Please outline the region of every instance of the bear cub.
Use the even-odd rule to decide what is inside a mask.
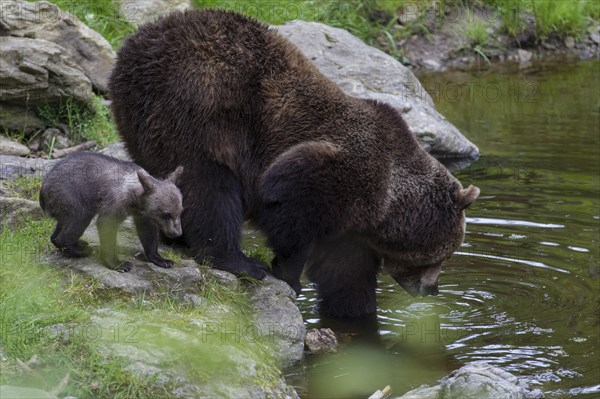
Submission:
[[[106,267],[121,272],[126,272],[132,269],[131,263],[119,261],[117,254],[116,236],[118,227],[127,216],[132,215],[138,235],[148,260],[158,266],[165,268],[172,268],[173,262],[163,258],[158,254],[159,229],[169,238],[175,238],[182,234],[180,217],[182,212],[182,195],[176,184],[184,168],[180,166],[164,180],[156,179],[135,163],[123,161],[100,154],[86,152],[74,154],[57,163],[44,179],[40,194],[40,204],[45,213],[55,219],[57,223],[51,238],[52,243],[69,257],[85,257],[91,253],[88,243],[80,239],[95,215],[98,215],[97,224],[100,241],[100,259]]]

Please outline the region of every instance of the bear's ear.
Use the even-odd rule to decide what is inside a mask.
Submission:
[[[473,203],[480,193],[480,189],[475,186],[471,185],[466,189],[461,189],[458,194],[458,199],[457,203],[459,210],[463,210],[469,207]]]
[[[183,172],[183,166],[178,166],[175,171],[170,174],[166,180],[167,181],[176,185]]]
[[[145,193],[149,193],[154,191],[156,187],[156,182],[155,182],[153,177],[148,174],[145,170],[141,169],[136,172],[137,173],[139,180],[143,187]]]

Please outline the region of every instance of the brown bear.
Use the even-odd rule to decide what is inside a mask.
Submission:
[[[271,272],[300,292],[300,276],[306,264],[308,277],[317,284],[323,313],[336,317],[355,317],[375,311],[376,274],[380,271],[391,274],[410,294],[436,294],[440,264],[460,246],[464,233],[464,209],[479,195],[477,187],[463,188],[447,169],[421,148],[396,110],[383,103],[350,97],[318,70],[296,47],[266,25],[233,12],[205,9],[172,14],[141,26],[138,32],[127,38],[119,52],[109,85],[116,124],[133,159],[153,175],[163,176],[181,164],[185,169],[178,183],[183,195],[183,240],[200,262],[209,257],[214,267],[238,274],[264,278],[266,266],[244,255],[240,249],[241,224],[249,219],[263,231],[275,254]]]

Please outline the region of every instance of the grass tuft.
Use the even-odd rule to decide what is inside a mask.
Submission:
[[[59,104],[46,104],[38,108],[37,112],[41,119],[49,126],[56,127],[62,124],[67,126],[69,133],[69,139],[75,143],[87,140],[94,140],[98,145],[102,147],[118,140],[119,137],[109,109],[103,103],[103,98],[94,94],[90,109],[68,98],[63,102]]]
[[[8,180],[4,182],[4,186],[11,194],[11,196],[15,196],[17,197],[35,201],[39,201],[39,194],[42,184],[42,180],[40,176],[34,175],[22,175],[17,177],[13,180]]]

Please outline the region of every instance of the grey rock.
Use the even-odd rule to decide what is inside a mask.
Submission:
[[[43,255],[43,263],[55,266],[66,267],[90,276],[96,279],[101,287],[118,289],[127,293],[134,294],[163,291],[180,293],[184,296],[186,288],[192,292],[197,290],[196,284],[203,280],[201,272],[195,267],[175,267],[171,269],[160,268],[150,263],[136,260],[135,256],[143,251],[137,236],[120,231],[118,236],[121,260],[133,263],[133,269],[127,273],[121,273],[107,268],[100,264],[98,260],[94,258],[73,259],[65,257],[58,251]],[[96,228],[92,225],[82,237],[95,249],[99,249],[99,241]]]
[[[592,32],[590,35],[590,39],[595,43],[599,45],[600,45],[600,33],[596,32]]]
[[[2,0],[2,14],[0,14],[0,21],[10,36],[21,37],[48,41],[59,45],[67,56],[82,68],[96,90],[103,92],[107,91],[107,83],[115,58],[115,53],[110,44],[101,35],[84,24],[75,16],[62,10],[50,3],[43,1],[32,3],[21,1],[8,1]]]
[[[308,331],[305,337],[305,344],[307,348],[310,352],[317,353],[337,352],[338,342],[335,333],[331,329],[327,328],[322,328],[320,329],[312,329]]]
[[[126,149],[123,142],[119,141],[120,142],[111,143],[101,150],[99,152],[105,155],[109,156],[125,161],[132,161],[131,158]]]
[[[191,0],[128,0],[120,2],[120,11],[124,18],[132,24],[137,25],[147,22],[152,21],[158,17],[175,11],[182,11],[191,8]]]
[[[0,155],[0,179],[8,179],[24,175],[36,175],[40,177],[45,176],[58,161],[59,160],[50,160],[39,158],[25,158],[14,156]]]
[[[16,141],[0,136],[0,155],[25,156],[29,155],[31,151],[28,147]]]
[[[529,389],[528,385],[509,373],[497,367],[483,363],[474,363],[462,367],[440,381],[439,385],[432,387],[422,386],[405,394],[397,399],[519,399],[543,398],[541,391]]]
[[[518,63],[529,63],[531,60],[533,56],[533,53],[529,51],[522,49],[518,49],[517,52]]]
[[[574,38],[570,36],[569,36],[565,38],[564,41],[565,46],[570,49],[574,48],[576,43]]]
[[[467,156],[476,157],[479,153],[478,148],[461,134],[456,127],[436,111],[432,99],[409,69],[389,55],[366,44],[345,30],[313,22],[294,21],[284,25],[272,27],[296,45],[317,67],[324,75],[335,82],[348,94],[355,97],[375,99],[391,104],[402,113],[408,125],[423,147],[434,155],[443,156]]]
[[[8,357],[5,353],[3,348],[0,344],[0,362],[4,362],[8,361]]]
[[[198,295],[189,293],[185,293],[187,294],[184,294],[182,299],[183,301],[192,305],[196,307],[200,307],[203,303],[204,302],[202,297]]]
[[[50,128],[45,130],[41,137],[42,141],[42,150],[49,151],[50,148],[55,149],[62,149],[70,147],[72,143],[59,129],[55,128]]]
[[[442,70],[442,66],[439,62],[432,59],[427,59],[422,62],[423,67],[428,70],[434,72],[438,72]]]
[[[31,136],[32,134],[45,128],[45,124],[34,111],[23,106],[3,103],[0,109],[0,127],[11,132],[15,132],[22,133],[26,136]]]
[[[123,358],[127,365],[125,369],[145,379],[151,379],[157,385],[169,390],[175,397],[184,398],[208,397],[213,398],[288,398],[295,399],[299,398],[294,389],[286,384],[279,376],[265,375],[265,370],[259,367],[251,356],[225,345],[213,350],[224,351],[220,354],[232,360],[235,368],[232,373],[238,376],[240,380],[250,381],[261,378],[273,378],[280,381],[271,386],[263,387],[257,384],[242,385],[235,381],[211,380],[201,384],[193,383],[185,374],[185,368],[177,364],[181,354],[181,348],[209,346],[202,338],[202,331],[193,325],[187,327],[179,325],[173,327],[167,320],[163,323],[154,320],[151,325],[144,323],[132,316],[110,309],[99,309],[92,316],[88,326],[82,326],[82,331],[86,330],[107,331],[111,333],[110,339],[103,341],[102,352],[107,356]],[[126,341],[122,338],[115,339],[112,334],[117,327],[124,332],[125,326],[133,326],[136,334]],[[134,339],[141,336],[145,339]]]
[[[49,103],[59,103],[69,98],[78,103],[89,104],[92,97],[92,86],[90,81],[77,64],[72,61],[63,48],[51,42],[45,40],[8,36],[10,37],[1,37],[2,43],[2,52],[0,52],[0,63],[4,66],[0,70],[0,99],[5,102],[29,107]]]
[[[28,366],[32,368],[39,367],[41,363],[39,357],[35,354],[26,362],[27,366]]]
[[[18,220],[24,217],[29,217],[38,218],[42,217],[43,213],[38,202],[21,198],[17,198],[0,196],[0,215],[2,215],[2,224],[0,224],[0,232],[1,232],[5,223],[10,227],[14,225]]]
[[[132,372],[145,379],[154,378],[154,382],[158,385],[162,386],[166,385],[169,381],[169,377],[167,375],[163,374],[161,369],[157,367],[153,366],[140,362],[135,362],[126,367],[124,369]]]
[[[258,334],[268,337],[273,343],[274,349],[283,366],[286,367],[302,359],[304,346],[304,339],[306,331],[302,316],[296,304],[296,296],[293,290],[283,281],[267,276],[265,280],[251,290],[250,300],[255,311],[255,326]]]

